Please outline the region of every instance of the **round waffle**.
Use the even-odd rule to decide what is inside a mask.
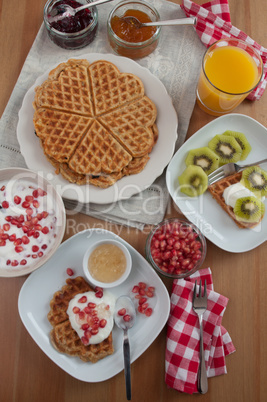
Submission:
[[[66,63],[62,63],[50,72],[47,80],[35,89],[35,98],[33,104],[35,111],[33,120],[36,134],[39,138],[45,155],[60,174],[69,181],[80,185],[89,183],[101,188],[105,188],[112,185],[123,176],[138,173],[144,168],[149,158],[149,154],[156,142],[157,138],[156,120],[157,112],[155,105],[145,94],[143,83],[137,76],[129,73],[121,73],[114,64],[104,60],[100,60],[91,64],[85,59],[78,60],[70,59]]]

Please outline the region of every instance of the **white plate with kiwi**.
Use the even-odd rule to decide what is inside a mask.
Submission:
[[[251,150],[245,160],[237,162],[239,165],[253,163],[265,158],[267,154],[267,129],[255,120],[247,116],[240,114],[230,114],[215,119],[192,135],[176,153],[169,164],[166,173],[166,181],[169,192],[175,203],[186,218],[196,225],[205,236],[209,240],[222,249],[227,251],[236,253],[248,251],[255,248],[267,240],[267,212],[260,223],[252,229],[239,228],[231,218],[213,198],[208,190],[198,197],[191,197],[184,194],[180,191],[178,178],[186,168],[185,160],[190,150],[207,146],[210,141],[218,134],[222,134],[228,130],[242,132],[251,146]],[[267,163],[260,166],[267,171]],[[267,203],[265,198],[264,204],[267,211]]]

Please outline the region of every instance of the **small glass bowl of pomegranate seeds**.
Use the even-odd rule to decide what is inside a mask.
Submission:
[[[73,8],[77,8],[85,4],[90,2],[90,0],[50,0],[45,4],[44,11],[44,24],[51,40],[57,45],[66,49],[77,49],[82,48],[90,44],[93,40],[95,38],[98,26],[98,12],[96,7],[92,7],[79,11],[73,16],[64,18],[58,21],[52,21],[48,19],[52,10],[57,7],[60,9],[60,4],[67,4]]]
[[[193,224],[186,221],[174,218],[171,218],[163,221],[154,228],[150,233],[146,242],[146,258],[157,272],[169,278],[183,278],[189,276],[201,267],[206,255],[206,242],[205,238],[198,228]]]

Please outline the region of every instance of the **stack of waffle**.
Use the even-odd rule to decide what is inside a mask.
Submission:
[[[70,278],[66,280],[67,284],[63,286],[61,290],[55,293],[50,303],[50,310],[48,314],[48,319],[53,328],[50,334],[51,343],[59,352],[66,353],[73,356],[77,356],[82,360],[87,362],[88,361],[94,363],[107,356],[112,354],[114,350],[113,348],[112,333],[104,340],[98,344],[94,344],[84,345],[76,332],[72,327],[67,312],[69,302],[75,295],[89,291],[93,291],[85,280],[81,277],[77,277],[72,279]]]
[[[264,217],[262,216],[259,222],[246,222],[237,220],[232,207],[226,204],[223,195],[225,189],[231,185],[235,184],[239,182],[240,182],[242,176],[242,172],[238,172],[230,176],[228,176],[209,186],[208,189],[212,196],[217,202],[224,210],[233,220],[239,228],[252,228],[258,225],[262,219]]]
[[[91,64],[86,60],[69,59],[66,63],[62,63],[49,73],[48,79],[41,85],[37,87],[33,104],[35,111],[33,120],[36,134],[40,139],[43,150],[46,157],[59,173],[70,182],[81,185],[89,183],[102,188],[108,187],[124,176],[141,172],[144,168],[149,159],[149,154],[156,142],[158,133],[156,123],[157,111],[155,105],[145,94],[143,83],[137,76],[129,73],[121,73],[115,65],[105,60],[100,60]]]

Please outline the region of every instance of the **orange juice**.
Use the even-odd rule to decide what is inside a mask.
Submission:
[[[242,102],[242,101],[257,84],[261,75],[256,62],[252,56],[245,50],[239,47],[229,45],[218,47],[212,45],[205,54],[197,91],[197,99],[199,106],[207,112],[214,115],[219,115],[227,113],[231,111]]]

